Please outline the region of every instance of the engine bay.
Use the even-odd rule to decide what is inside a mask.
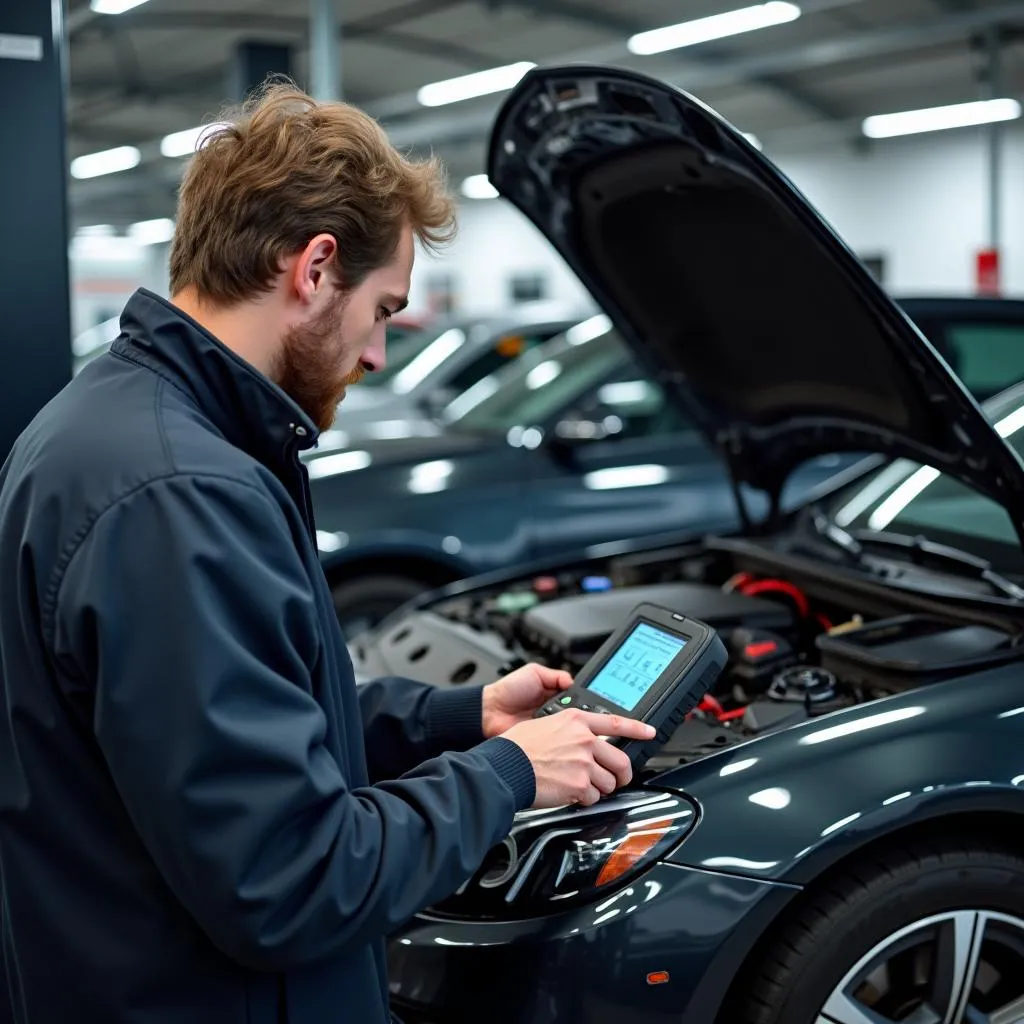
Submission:
[[[734,542],[711,542],[625,556],[443,598],[422,609],[397,616],[350,645],[358,680],[390,675],[412,677],[444,688],[487,683],[531,660],[576,673],[640,603],[651,602],[714,626],[729,650],[729,661],[716,686],[645,767],[650,773],[688,763],[722,749],[821,715],[1021,657],[1020,632],[948,614],[922,613],[897,592],[869,600],[831,584],[771,570],[771,558],[752,556]]]

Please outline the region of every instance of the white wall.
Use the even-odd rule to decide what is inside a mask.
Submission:
[[[426,307],[425,280],[432,273],[442,270],[453,275],[459,310],[466,313],[487,313],[508,307],[510,278],[517,273],[539,271],[547,277],[547,298],[580,305],[589,301],[586,291],[559,255],[528,220],[506,202],[499,201],[467,201],[460,207],[458,236],[441,258],[420,257],[417,262],[416,278],[410,300],[410,310],[418,311]]]
[[[922,293],[969,294],[974,290],[975,251],[987,244],[987,197],[986,146],[983,131],[971,129],[875,142],[863,155],[846,150],[823,153],[770,153],[772,157],[858,254],[885,257],[887,287],[896,294]],[[549,298],[572,302],[586,299],[581,285],[535,228],[503,200],[466,201],[461,208],[459,236],[442,258],[418,258],[409,312],[422,313],[428,308],[428,278],[439,271],[452,275],[460,311],[489,312],[507,306],[510,275],[538,270],[548,276]],[[143,284],[161,293],[166,289],[166,246],[135,247],[120,238],[104,255],[101,239],[72,252],[75,333],[92,325],[98,312],[113,305],[119,309],[136,286]],[[1024,296],[1024,126],[1018,123],[1006,128],[1003,164],[1002,256],[1004,294]]]
[[[865,152],[768,154],[858,254],[885,257],[886,287],[896,294],[973,294],[976,250],[987,245],[987,194],[986,145],[981,129],[877,141]],[[456,277],[463,310],[491,309],[502,303],[507,275],[517,269],[541,268],[550,270],[552,298],[579,296],[579,285],[537,231],[502,200],[465,201],[460,234],[444,264]],[[1024,128],[1015,126],[1006,131],[1003,162],[1002,267],[1004,294],[1024,295]]]
[[[773,158],[855,251],[862,254],[881,254],[886,258],[886,287],[898,294],[933,292],[970,295],[974,290],[975,252],[988,244],[988,199],[987,144],[980,129],[876,141],[865,154],[782,154]],[[1003,292],[1008,295],[1024,295],[1024,130],[1016,126],[1005,132],[1001,224]]]
[[[77,336],[110,316],[119,315],[131,294],[139,287],[146,287],[159,294],[167,295],[167,245],[141,245],[128,238],[122,237],[79,237],[73,240],[69,250],[72,300],[72,336]]]

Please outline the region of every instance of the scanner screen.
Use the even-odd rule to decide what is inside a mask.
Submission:
[[[626,710],[633,710],[687,643],[687,639],[646,623],[640,623],[631,632],[589,683],[587,689]]]

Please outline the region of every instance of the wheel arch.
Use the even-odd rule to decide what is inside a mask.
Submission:
[[[810,882],[798,889],[764,924],[757,938],[741,956],[741,963],[732,976],[732,981],[748,977],[756,964],[764,958],[779,932],[840,875],[847,873],[856,862],[920,842],[966,837],[1002,846],[1009,852],[1024,856],[1024,834],[1021,830],[1024,812],[1002,807],[995,806],[944,811],[914,821],[843,851],[836,857]],[[744,990],[741,982],[725,985],[715,1001],[714,1024],[735,1024]]]
[[[440,587],[464,578],[468,572],[464,566],[441,555],[419,551],[394,550],[380,553],[361,553],[348,558],[334,559],[323,567],[328,583],[332,588],[345,582],[374,575],[392,575],[410,578],[424,583],[429,587]]]

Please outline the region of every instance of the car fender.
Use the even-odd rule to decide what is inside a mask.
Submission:
[[[443,573],[459,579],[472,571],[472,562],[462,556],[462,550],[453,550],[452,539],[427,532],[404,528],[366,532],[351,538],[341,532],[329,534],[318,530],[318,544],[321,564],[328,578],[345,571],[346,567],[379,561],[393,564],[395,560],[407,559],[411,561],[433,563]]]
[[[665,859],[678,864],[803,885],[855,849],[893,833],[941,817],[982,812],[1024,816],[1024,666],[1013,663],[815,718],[662,774],[652,784],[685,792],[701,806],[700,822],[684,842]]]

